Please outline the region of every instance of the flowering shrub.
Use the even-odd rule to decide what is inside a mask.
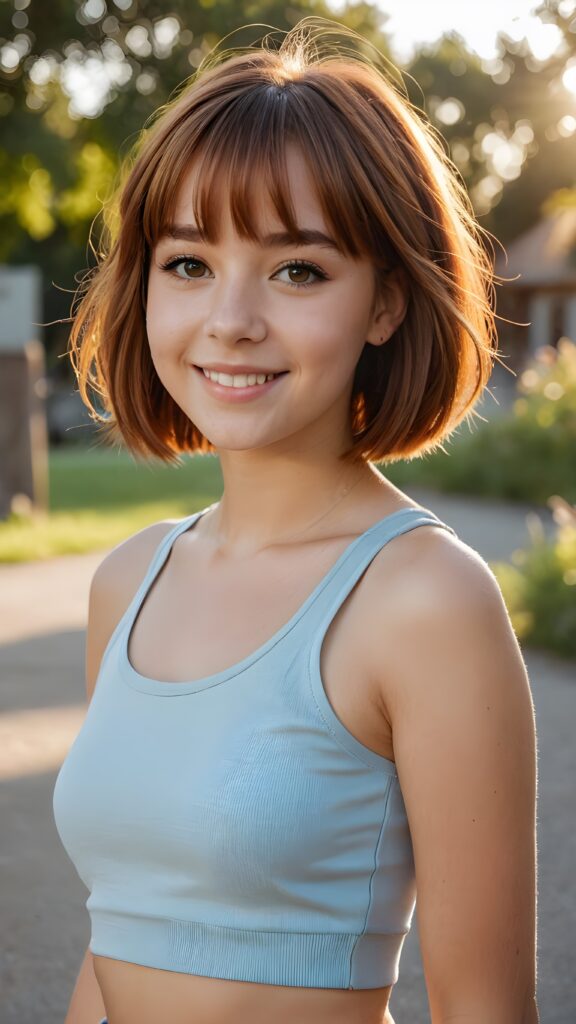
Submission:
[[[517,399],[514,405],[514,413],[519,422],[526,425],[534,425],[559,440],[569,436],[576,442],[576,344],[568,338],[560,338],[556,348],[547,345],[538,349],[531,364],[521,375],[518,386],[521,397]]]
[[[556,348],[545,346],[539,349],[529,365],[520,376],[517,387],[518,394],[511,414],[481,424],[472,432],[461,433],[462,426],[445,445],[446,451],[383,467],[393,483],[420,482],[447,492],[490,496],[545,505],[551,494],[561,494],[569,501],[576,502],[576,343],[563,337]]]
[[[564,657],[576,657],[576,506],[571,506],[557,495],[549,501],[557,526],[556,537],[553,543],[546,541],[540,518],[534,514],[529,521],[531,547],[513,552],[512,564],[502,562],[491,565],[499,583],[518,639],[534,646],[547,648]]]

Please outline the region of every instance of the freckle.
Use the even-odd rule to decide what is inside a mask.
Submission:
[[[490,710],[490,706],[487,706],[487,710]]]
[[[496,790],[493,791],[495,795],[497,792]]]
[[[516,955],[520,954],[519,953],[519,949],[517,946],[516,951]]]
[[[476,819],[473,818],[472,820],[474,823]]]

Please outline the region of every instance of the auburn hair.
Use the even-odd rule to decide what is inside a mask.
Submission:
[[[414,457],[438,446],[471,411],[489,379],[497,349],[493,307],[493,273],[484,230],[476,222],[468,195],[436,132],[394,79],[360,52],[334,50],[326,43],[335,23],[307,17],[286,33],[278,48],[266,37],[256,46],[212,55],[145,127],[122,168],[120,178],[104,210],[105,229],[97,247],[98,264],[83,277],[73,304],[69,352],[83,399],[109,439],[122,439],[135,456],[151,456],[178,463],[180,453],[211,452],[215,448],[165,390],[152,363],[146,332],[146,294],[151,252],[173,217],[179,187],[192,165],[199,168],[199,186],[193,200],[196,222],[209,243],[215,240],[219,213],[225,200],[240,237],[258,240],[253,213],[253,197],[267,195],[287,231],[299,242],[286,169],[286,146],[295,143],[311,167],[324,217],[344,253],[372,260],[377,288],[392,267],[401,267],[408,292],[407,313],[392,337],[382,346],[365,345],[356,368],[349,408],[353,444],[340,458],[388,462]],[[362,40],[353,32],[337,25],[338,32]]]

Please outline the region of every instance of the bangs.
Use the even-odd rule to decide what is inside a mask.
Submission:
[[[369,257],[378,265],[389,265],[392,249],[382,237],[374,211],[365,210],[359,197],[363,191],[358,187],[359,155],[351,148],[349,134],[344,129],[333,107],[308,83],[292,82],[285,85],[265,84],[224,103],[208,122],[204,108],[189,114],[186,126],[174,133],[160,159],[148,193],[143,214],[144,233],[149,246],[153,247],[173,226],[177,198],[186,175],[195,168],[197,185],[190,197],[196,226],[206,242],[218,242],[222,212],[227,209],[239,237],[262,243],[257,210],[265,196],[294,244],[305,241],[296,220],[287,166],[287,149],[293,145],[302,154],[314,183],[324,218],[339,249],[353,258]],[[318,105],[326,106],[326,118],[319,118]]]

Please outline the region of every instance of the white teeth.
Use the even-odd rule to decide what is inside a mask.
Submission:
[[[240,388],[263,383],[274,378],[277,374],[246,374],[232,375],[203,369],[204,375],[213,381],[225,386]]]

